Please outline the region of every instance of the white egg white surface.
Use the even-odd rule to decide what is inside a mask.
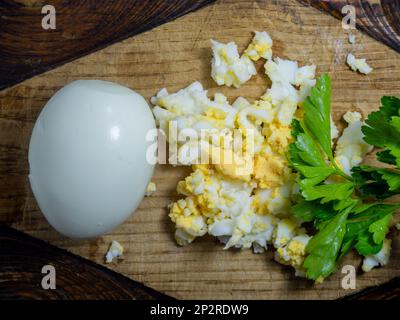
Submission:
[[[95,237],[111,230],[124,221],[137,207],[144,195],[153,173],[153,167],[146,159],[146,150],[149,144],[145,139],[147,131],[155,127],[154,119],[144,98],[129,88],[114,83],[97,80],[78,80],[67,85],[56,93],[48,102],[41,112],[34,127],[29,148],[30,181],[33,192],[41,210],[51,225],[57,230],[67,236],[74,238],[82,238]]]

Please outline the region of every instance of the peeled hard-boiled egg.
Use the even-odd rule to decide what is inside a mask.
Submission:
[[[115,83],[97,80],[78,80],[67,85],[60,90],[50,99],[41,112],[34,127],[29,146],[30,184],[41,211],[52,226],[61,233],[72,238],[86,238],[98,236],[109,231],[119,225],[133,213],[146,192],[146,188],[152,177],[154,166],[146,160],[146,151],[151,142],[146,142],[146,133],[156,127],[150,108],[142,96],[130,89]]]

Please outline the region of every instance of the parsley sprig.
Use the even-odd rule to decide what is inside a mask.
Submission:
[[[300,190],[300,198],[298,203],[292,207],[292,214],[305,222],[312,222],[318,231],[309,242],[306,249],[307,255],[303,265],[308,279],[319,280],[328,276],[335,271],[338,261],[354,247],[362,257],[380,252],[394,212],[400,204],[384,204],[382,200],[400,193],[400,100],[395,97],[383,97],[381,109],[370,114],[362,129],[366,142],[382,149],[377,155],[378,160],[387,164],[396,165],[396,168],[381,168],[363,165],[353,168],[351,177],[342,171],[335,161],[332,148],[330,114],[331,82],[329,75],[325,74],[317,78],[317,82],[304,102],[304,116],[302,120],[292,120],[292,135],[295,141],[289,145],[288,159],[294,170],[298,172],[298,183]]]

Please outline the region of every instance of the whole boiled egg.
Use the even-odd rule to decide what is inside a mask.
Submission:
[[[61,233],[72,238],[86,238],[98,236],[111,230],[123,222],[135,211],[144,195],[153,173],[154,166],[146,158],[146,150],[152,142],[146,141],[146,134],[156,126],[150,108],[143,97],[129,88],[110,82],[95,80],[78,80],[67,85],[57,92],[47,103],[41,112],[34,127],[29,146],[30,184],[39,207],[50,224]]]

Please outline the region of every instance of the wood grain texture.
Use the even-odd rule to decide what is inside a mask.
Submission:
[[[400,0],[334,0],[330,1],[310,0],[299,0],[302,4],[311,5],[321,10],[329,13],[339,19],[342,19],[344,15],[340,12],[345,5],[353,5],[356,10],[356,24],[358,28],[377,40],[382,42],[398,52],[400,52]]]
[[[381,95],[398,95],[400,91],[400,68],[399,53],[356,30],[357,43],[351,46],[347,40],[348,34],[342,29],[339,21],[311,7],[302,6],[296,0],[262,1],[221,1],[171,22],[104,49],[0,92],[0,221],[5,222],[20,230],[96,262],[102,263],[109,243],[114,239],[122,243],[126,251],[125,260],[106,266],[131,278],[177,298],[298,299],[328,299],[341,297],[352,292],[341,289],[341,275],[340,271],[321,285],[315,285],[308,281],[295,278],[292,270],[273,262],[273,251],[260,255],[254,255],[248,250],[222,250],[222,245],[209,237],[199,239],[189,246],[182,248],[176,245],[173,238],[174,225],[168,219],[166,206],[176,198],[175,184],[188,173],[186,168],[158,166],[154,178],[159,190],[151,197],[145,198],[134,215],[111,233],[92,241],[77,242],[62,237],[49,226],[37,208],[28,183],[27,147],[34,122],[43,106],[54,92],[71,80],[95,78],[114,81],[135,89],[148,99],[164,86],[173,92],[199,79],[211,94],[222,91],[232,101],[240,94],[252,100],[259,97],[269,84],[260,61],[256,66],[260,73],[239,89],[219,87],[210,79],[210,38],[222,41],[236,41],[241,51],[251,40],[253,30],[267,30],[274,40],[274,56],[298,60],[300,64],[316,63],[318,73],[329,72],[333,79],[333,116],[337,121],[348,108],[360,108],[364,114],[378,108]],[[393,243],[393,254],[388,266],[357,277],[357,290],[383,283],[400,274],[400,243],[397,232],[392,233]],[[351,51],[358,57],[365,57],[375,70],[367,76],[350,71],[345,62],[346,54]],[[351,254],[343,263],[359,267],[361,260]]]
[[[0,300],[26,299],[33,300],[49,300],[58,299],[67,300],[71,299],[78,300],[109,300],[113,299],[158,300],[173,299],[154,290],[90,261],[53,246],[8,227],[0,224]],[[56,276],[56,289],[43,290],[41,283],[44,276],[41,272],[44,265],[50,265],[55,268]]]
[[[357,293],[342,298],[339,300],[400,300],[400,278],[396,277],[388,282],[381,285],[367,288]]]
[[[216,0],[149,0],[145,1],[139,0],[128,1],[124,0],[76,0],[72,1],[58,0],[0,0],[0,89],[19,82],[30,77],[82,56],[128,37],[145,31],[211,3]],[[46,30],[42,28],[42,20],[45,15],[40,12],[44,5],[53,5],[56,11],[56,30]]]

